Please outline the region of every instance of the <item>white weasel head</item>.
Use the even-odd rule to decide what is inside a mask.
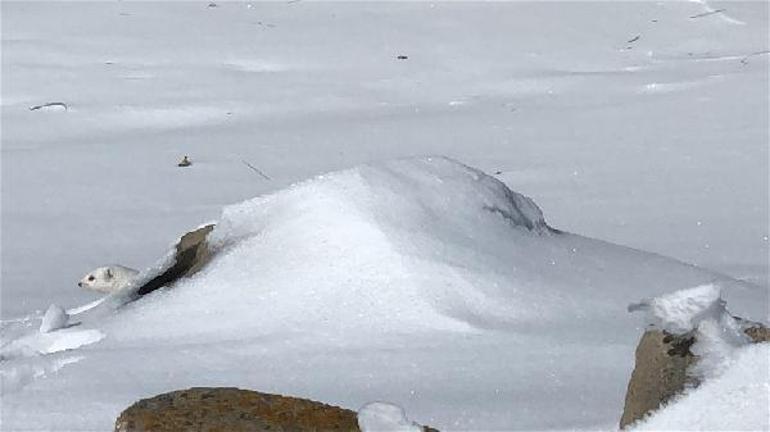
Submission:
[[[108,266],[104,267],[100,267],[88,273],[77,283],[80,287],[104,293],[112,293],[118,291],[129,283],[138,272],[135,270],[120,266]]]

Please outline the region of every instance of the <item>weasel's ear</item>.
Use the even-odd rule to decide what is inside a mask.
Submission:
[[[108,278],[112,278],[113,276],[111,269],[108,268],[106,271],[106,277]]]

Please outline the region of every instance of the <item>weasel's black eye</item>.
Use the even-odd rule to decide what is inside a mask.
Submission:
[[[88,281],[92,281],[96,279],[95,278],[93,275],[91,275],[88,277]]]

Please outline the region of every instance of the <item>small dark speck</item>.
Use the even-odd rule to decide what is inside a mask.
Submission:
[[[408,56],[404,55],[398,55],[396,58],[400,60],[407,60],[408,58]]]
[[[657,23],[658,21],[658,19],[652,19],[651,22],[653,23]]]
[[[495,175],[501,175],[502,173],[503,172],[499,170],[495,172]]]
[[[216,3],[212,2],[210,3],[209,3],[207,7],[210,8],[215,8],[219,6]]]

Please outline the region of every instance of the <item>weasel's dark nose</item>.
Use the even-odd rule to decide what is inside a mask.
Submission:
[[[78,286],[81,287],[82,287],[82,282],[78,282]]]

